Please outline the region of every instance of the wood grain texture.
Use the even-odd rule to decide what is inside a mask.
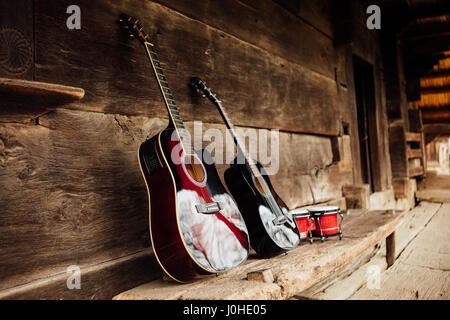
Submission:
[[[35,101],[32,99],[42,99],[42,101],[50,104],[55,103],[66,103],[82,99],[84,95],[84,89],[69,86],[33,81],[14,79],[4,78],[0,78],[0,94],[3,99],[7,99],[8,102],[3,102],[3,104],[9,103],[9,99],[15,100],[20,99],[31,99],[27,102],[32,104]]]
[[[0,78],[0,95],[1,99],[0,106],[0,122],[14,122],[29,123],[35,121],[35,118],[46,113],[50,110],[68,103],[82,99],[84,95],[84,90],[80,88],[56,84],[42,82],[4,78]]]
[[[180,286],[173,283],[156,280],[117,295],[114,299],[235,299],[286,299],[306,289],[332,273],[333,271],[349,262],[390,234],[406,216],[406,211],[395,215],[385,215],[383,211],[376,211],[366,213],[352,219],[344,220],[344,239],[340,241],[335,238],[330,238],[324,243],[312,245],[304,244],[290,251],[288,255],[282,255],[269,259],[250,259],[244,264],[216,278],[208,279],[191,284]],[[249,272],[265,269],[270,269],[274,275],[274,283],[269,283],[245,280]],[[346,233],[358,235],[354,237],[345,237]]]
[[[56,273],[72,264],[81,266],[90,265],[136,252],[149,246],[148,221],[147,214],[148,200],[137,162],[137,150],[139,143],[149,135],[155,134],[157,130],[165,126],[165,120],[136,118],[136,128],[128,127],[128,121],[121,122],[120,116],[59,110],[39,118],[39,125],[6,124],[0,126],[0,181],[2,192],[0,196],[0,206],[2,210],[0,221],[2,252],[0,289],[3,289]]]
[[[274,55],[305,66],[314,71],[333,79],[335,76],[336,54],[334,50],[331,35],[331,1],[302,1],[301,6],[294,15],[272,1],[239,1],[235,0],[194,2],[188,1],[178,1],[156,0],[161,4],[191,18],[202,22],[217,29],[264,50]],[[324,29],[326,33],[315,27],[318,23]],[[311,56],[310,51],[318,53]]]
[[[393,178],[403,178],[408,177],[408,163],[406,155],[407,150],[405,129],[402,123],[400,122],[397,124],[390,125],[389,130],[389,147],[391,163],[392,173]]]
[[[191,89],[187,85],[190,77],[194,75],[200,76],[216,89],[225,104],[231,106],[231,118],[236,125],[266,128],[277,128],[288,131],[318,133],[328,135],[339,135],[341,122],[339,110],[345,108],[346,91],[338,91],[334,79],[312,71],[305,65],[290,62],[286,58],[276,56],[198,21],[189,18],[153,2],[119,1],[112,3],[83,0],[80,4],[83,9],[83,28],[78,31],[68,31],[60,13],[68,6],[69,1],[53,1],[44,5],[38,2],[36,6],[36,40],[37,80],[61,83],[69,82],[73,85],[85,88],[86,94],[83,104],[73,103],[70,108],[112,113],[165,117],[165,111],[161,106],[161,97],[141,46],[136,41],[130,41],[115,21],[121,11],[137,13],[160,54],[160,60],[166,64],[165,72],[180,107],[182,116],[187,120],[198,119],[200,113],[202,121],[220,123],[220,116],[204,102],[197,106],[193,101]],[[322,61],[321,65],[334,65],[332,61]]]
[[[166,119],[116,115],[61,109],[39,116],[37,124],[0,124],[0,205],[3,209],[0,219],[0,239],[4,246],[1,251],[0,271],[4,276],[0,282],[1,290],[60,273],[69,265],[90,266],[133,253],[149,247],[147,193],[138,167],[137,148],[141,142],[154,135],[168,124]],[[330,138],[280,132],[280,146],[279,172],[271,178],[277,190],[290,208],[341,198],[341,185],[348,183],[352,178],[348,157],[337,163],[332,162],[333,157]],[[214,129],[224,133],[225,127],[206,123],[203,130]],[[218,168],[221,178],[228,164],[219,164]],[[186,127],[193,131],[193,122],[187,122]],[[300,144],[303,148],[291,148]],[[204,147],[210,143],[206,139]],[[257,129],[242,128],[251,131]]]
[[[342,300],[347,299],[353,295],[360,289],[366,287],[368,272],[376,266],[380,268],[380,272],[384,272],[388,268],[385,252],[386,247],[382,240],[375,248],[368,249],[367,252],[351,263],[329,277],[303,292],[295,296],[294,299]],[[441,204],[421,202],[418,206],[411,210],[408,215],[395,231],[396,236],[396,257],[400,256],[415,237],[423,230],[439,209]]]
[[[450,258],[450,249],[448,240],[450,235],[449,228],[449,222],[450,204],[443,204],[431,220],[418,234],[407,247],[391,268],[381,274],[380,290],[371,290],[364,286],[353,295],[350,299],[415,300],[432,300],[439,299],[448,300],[450,296]]]
[[[16,300],[41,299],[48,299],[52,300],[57,299],[71,300],[88,299],[111,299],[114,295],[138,285],[162,276],[162,271],[151,250],[151,249],[134,254],[93,265],[80,268],[80,289],[68,289],[67,282],[71,274],[62,269],[60,273],[25,284],[0,291],[0,299]]]
[[[141,142],[155,134],[167,125],[167,114],[143,48],[120,29],[116,21],[121,12],[137,15],[154,42],[183,117],[190,129],[193,120],[202,120],[206,127],[225,132],[220,116],[211,104],[192,93],[187,84],[191,76],[199,76],[207,82],[230,110],[231,120],[242,128],[280,129],[280,169],[271,179],[276,190],[290,208],[342,199],[342,185],[356,183],[361,173],[351,65],[353,52],[367,57],[367,61],[376,62],[376,36],[359,35],[353,46],[334,48],[332,22],[328,19],[333,2],[304,0],[294,14],[272,1],[191,1],[79,0],[82,13],[82,30],[67,30],[65,9],[73,3],[67,0],[34,1],[35,19],[35,80],[80,87],[86,90],[83,100],[49,112],[31,103],[17,107],[8,106],[7,112],[0,111],[0,227],[1,256],[0,267],[0,297],[9,288],[30,284],[7,295],[17,298],[58,296],[64,298],[103,298],[140,281],[161,275],[148,258],[132,258],[134,254],[149,247],[147,212],[148,200],[136,158],[137,148]],[[356,242],[332,244],[340,248],[325,262],[325,267],[305,272],[301,277],[322,277],[333,267],[359,252],[362,247]],[[80,294],[63,291],[64,279],[58,276],[69,264],[76,264],[88,271],[88,290]],[[277,284],[243,285],[256,297],[285,297],[284,283],[297,282],[289,274]],[[150,272],[139,278],[139,274],[128,274],[114,284],[122,270],[141,273],[148,267]],[[380,132],[384,131],[382,110],[376,124]],[[310,262],[322,251],[320,247],[307,256]],[[300,266],[303,260],[298,256],[289,262]],[[51,278],[41,286],[34,285],[45,277]],[[104,276],[110,283],[95,284]],[[218,165],[220,176],[228,165]],[[381,133],[377,148],[386,139]],[[384,152],[380,149],[379,161],[384,161]],[[224,286],[230,290],[234,280]],[[119,265],[111,262],[124,258]]]
[[[278,169],[270,178],[275,190],[291,209],[311,204],[324,202],[342,197],[342,186],[352,182],[352,160],[347,153],[351,147],[348,137],[339,138],[342,158],[338,163],[333,161],[333,152],[330,138],[311,135],[279,132],[278,144],[270,142],[272,132],[265,129],[238,127],[237,132],[241,140],[246,142],[246,148],[249,148],[249,143],[256,147],[263,142],[267,142],[267,153],[261,153],[259,147],[256,153],[251,152],[252,157],[260,161],[267,170]],[[191,122],[187,122],[186,127],[198,141],[203,133],[203,145],[198,145],[195,149],[206,148],[212,152],[212,147],[219,146],[219,150],[226,147],[227,149],[218,153],[213,152],[220,177],[223,177],[223,173],[235,156],[234,143],[229,135],[223,145],[215,140],[214,135],[216,133],[225,138],[225,125],[205,124],[196,126]],[[268,156],[269,162],[260,156]]]

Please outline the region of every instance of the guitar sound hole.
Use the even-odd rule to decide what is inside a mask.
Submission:
[[[188,155],[190,156],[186,156],[185,162],[185,166],[186,170],[192,179],[199,183],[204,181],[205,177],[205,172],[203,166],[197,157],[196,157],[192,155]]]
[[[258,178],[255,178],[254,181],[254,183],[256,187],[259,191],[261,194],[265,194],[264,190]]]

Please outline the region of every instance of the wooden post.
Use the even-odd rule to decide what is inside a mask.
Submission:
[[[394,230],[386,239],[386,259],[388,267],[392,266],[394,264],[396,257],[395,238],[395,232]]]

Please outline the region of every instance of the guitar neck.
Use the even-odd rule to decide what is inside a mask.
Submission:
[[[171,90],[169,86],[157,54],[154,48],[154,45],[148,42],[144,43],[147,53],[147,55],[151,64],[162,95],[169,115],[170,123],[174,128],[178,136],[182,146],[186,154],[193,154],[194,152],[192,145],[190,142],[190,137],[184,126],[184,124],[177,107]]]
[[[214,104],[217,106],[218,110],[231,134],[235,143],[237,147],[237,154],[243,156],[250,169],[255,177],[262,176],[256,165],[256,163],[250,156],[247,149],[242,150],[241,145],[246,146],[240,140],[238,136],[235,131],[235,128],[230,119],[227,113],[223,107],[220,101],[217,100]]]

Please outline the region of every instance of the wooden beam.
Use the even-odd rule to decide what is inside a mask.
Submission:
[[[414,149],[408,148],[407,151],[407,155],[408,159],[417,158],[421,158],[422,156],[422,150],[420,149]]]
[[[450,7],[449,3],[445,0],[441,1],[432,1],[428,2],[422,1],[423,2],[417,1],[418,2],[409,1],[410,11],[409,9],[410,16],[414,17],[414,20],[421,19],[425,20],[428,19],[435,19],[444,15],[448,15],[450,12]]]
[[[444,135],[450,135],[450,123],[437,123],[435,124],[432,123],[428,124],[424,124],[424,133],[427,135],[433,134]]]
[[[445,70],[443,71],[430,73],[430,74],[424,75],[423,74],[422,79],[432,79],[444,77],[450,77],[450,70]]]
[[[445,123],[450,122],[450,106],[444,106],[440,107],[421,107],[422,113],[423,122],[426,123]]]
[[[420,109],[409,109],[408,111],[409,125],[409,130],[412,132],[422,132],[423,130],[423,124],[422,117]]]
[[[446,37],[450,36],[450,31],[445,31],[447,32],[434,33],[415,35],[406,36],[402,37],[403,40],[410,41],[420,40],[431,39]]]
[[[417,167],[413,168],[410,168],[409,171],[409,177],[413,177],[423,175],[424,171],[423,167]]]
[[[420,133],[412,132],[406,132],[405,135],[406,141],[409,142],[420,142],[421,140],[421,135]]]
[[[407,145],[406,140],[406,133],[402,122],[397,122],[389,126],[389,147],[391,162],[392,174],[394,178],[408,177],[408,162],[406,156]]]
[[[83,98],[85,93],[84,89],[76,87],[50,83],[24,80],[4,78],[0,78],[0,94],[2,98],[2,104],[13,103],[11,104],[20,103],[24,104],[24,102],[36,104],[55,105],[65,104],[79,100]]]
[[[205,5],[200,1],[190,5],[203,10],[179,13],[153,1],[135,1],[131,9],[131,1],[112,2],[80,0],[77,4],[90,14],[83,16],[83,25],[96,28],[84,27],[78,31],[76,37],[67,37],[67,32],[59,32],[61,23],[54,19],[61,12],[65,12],[67,6],[60,1],[48,0],[45,5],[37,1],[35,6],[36,18],[36,79],[40,81],[71,84],[88,89],[82,103],[73,103],[71,108],[97,112],[165,118],[167,114],[162,102],[161,95],[143,49],[115,24],[119,12],[137,12],[165,67],[166,76],[179,105],[181,116],[186,120],[197,120],[200,113],[204,122],[223,123],[218,113],[207,100],[194,96],[188,84],[190,75],[200,75],[217,93],[228,108],[233,122],[237,125],[264,128],[268,126],[281,130],[339,136],[342,121],[335,116],[347,108],[347,93],[335,83],[336,58],[333,41],[305,24],[289,12],[270,1],[254,3],[262,8],[255,11],[239,2],[227,0],[226,4],[233,4],[231,14],[223,1],[209,2],[210,6]],[[170,1],[173,5],[182,6],[182,1]],[[112,23],[97,24],[99,20]],[[200,20],[203,11],[207,15]],[[255,37],[255,32],[261,36]]]
[[[423,94],[427,94],[444,93],[450,93],[450,86],[444,86],[442,87],[435,87],[421,88],[420,91]]]

